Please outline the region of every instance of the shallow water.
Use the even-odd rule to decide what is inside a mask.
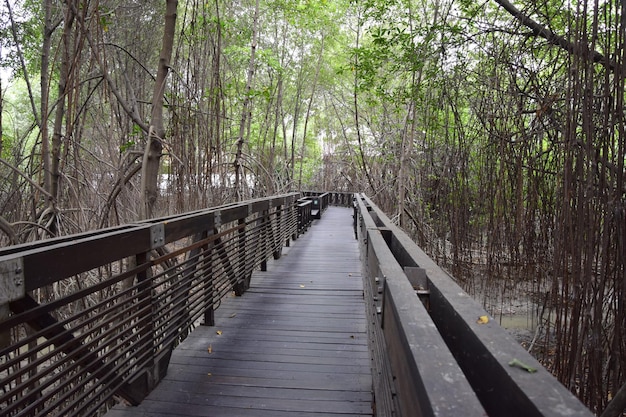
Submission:
[[[526,313],[522,314],[511,314],[499,316],[493,318],[504,328],[508,330],[533,332],[536,330],[536,317],[531,317],[531,313]]]

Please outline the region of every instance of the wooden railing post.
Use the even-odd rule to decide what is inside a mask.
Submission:
[[[285,247],[290,247],[292,234],[289,233],[290,231],[289,227],[291,224],[293,212],[293,204],[287,204],[286,206],[286,210],[284,224],[284,229],[283,236],[285,240]]]
[[[282,205],[278,205],[276,208],[276,221],[277,233],[273,234],[274,240],[274,247],[273,256],[275,260],[280,259],[282,252],[282,236],[281,238],[282,232]]]
[[[213,262],[213,250],[214,244],[213,240],[209,240],[209,236],[213,236],[213,229],[205,229],[195,237],[194,242],[203,241],[206,243],[190,252],[189,259],[192,259],[197,256],[196,273],[197,279],[202,282],[202,290],[204,294],[203,301],[203,318],[202,325],[211,326],[215,324],[213,299],[214,295]]]
[[[239,255],[238,260],[237,282],[234,289],[237,296],[243,295],[249,286],[250,278],[247,273],[246,268],[247,257],[246,240],[246,217],[238,219],[238,241],[237,250]]]
[[[263,257],[260,265],[261,271],[267,271],[267,255],[268,249],[267,237],[268,235],[267,228],[271,226],[270,220],[269,209],[263,210],[259,220],[257,223],[258,225],[260,221],[260,228],[261,250]]]
[[[292,229],[291,240],[294,240],[293,241],[297,240],[299,233],[299,220],[300,222],[299,213],[300,212],[299,205],[299,200],[296,198],[291,204],[291,222],[295,222],[295,226],[293,230]]]
[[[215,326],[215,315],[214,308],[215,286],[213,272],[215,263],[214,258],[214,253],[215,243],[213,239],[207,245],[203,247],[204,253],[203,259],[204,265],[203,263],[205,277],[204,281],[205,301],[205,306],[203,314],[204,325],[211,326]],[[209,232],[207,232],[207,239],[209,236]]]
[[[142,342],[133,353],[134,358],[147,357],[142,362],[142,369],[137,374],[129,383],[129,395],[127,398],[132,404],[137,404],[148,394],[158,381],[154,381],[152,377],[152,372],[155,361],[154,305],[152,297],[152,291],[150,283],[152,274],[151,267],[147,266],[136,274],[137,287],[136,297],[138,306],[145,303],[150,305],[145,316],[141,317],[138,323],[138,330],[139,338]],[[149,252],[142,252],[135,255],[135,265],[139,266],[147,264],[149,259]]]
[[[6,330],[0,330],[0,349],[4,349],[6,347],[10,346],[11,342],[11,336],[10,331]],[[0,321],[7,319],[10,315],[10,311],[9,307],[7,302],[7,304],[0,304]]]

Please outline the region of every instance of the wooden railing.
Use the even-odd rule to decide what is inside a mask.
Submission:
[[[282,248],[313,224],[312,200],[295,193],[265,199],[261,199],[0,250],[0,408],[2,416],[92,416],[107,408],[114,396],[137,405],[165,374],[172,350],[195,326],[214,323],[213,313],[223,297],[232,292],[241,295],[248,287],[253,269],[265,269],[267,259],[280,257]],[[339,193],[306,193],[319,201],[320,212],[330,205],[353,205],[355,235],[361,248],[374,382],[376,416],[567,416],[591,417],[591,413],[498,325],[454,281],[429,258],[365,196]]]
[[[372,355],[376,416],[499,416],[515,417],[564,416],[592,417],[592,413],[566,389],[504,330],[406,235],[364,195],[355,195],[355,228],[364,264],[365,293]]]
[[[212,324],[214,310],[224,296],[232,292],[240,294],[246,291],[253,269],[266,267],[266,259],[280,257],[282,247],[305,230],[298,219],[307,217],[306,209],[299,214],[298,193],[255,200],[62,238],[0,249],[0,415],[5,416],[41,416],[96,415],[117,395],[133,405],[139,403],[164,375],[173,348],[198,324]]]
[[[332,205],[335,206],[352,207],[353,203],[354,195],[353,193],[341,192],[324,192],[306,191],[301,192],[305,198],[310,197],[315,197],[319,199],[320,203],[320,207],[323,212],[327,207]]]

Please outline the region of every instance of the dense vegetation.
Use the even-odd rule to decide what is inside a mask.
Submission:
[[[115,1],[6,0],[1,10],[0,47],[2,65],[0,167],[0,244],[13,244],[133,221],[167,212],[176,213],[238,199],[304,189],[366,192],[474,295],[488,299],[533,298],[540,326],[530,347],[546,366],[594,411],[600,413],[626,380],[626,160],[625,83],[626,11],[621,1],[493,0],[373,0]]]

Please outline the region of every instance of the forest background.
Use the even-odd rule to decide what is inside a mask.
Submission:
[[[599,414],[626,380],[626,222],[624,69],[626,33],[626,12],[623,1],[507,0],[252,0],[234,1],[4,0],[0,12],[1,119],[0,162],[0,245],[15,244],[125,223],[166,213],[178,213],[242,199],[299,190],[359,191],[368,194],[471,294],[491,306],[522,297],[532,301],[537,328],[528,348],[570,389]]]

